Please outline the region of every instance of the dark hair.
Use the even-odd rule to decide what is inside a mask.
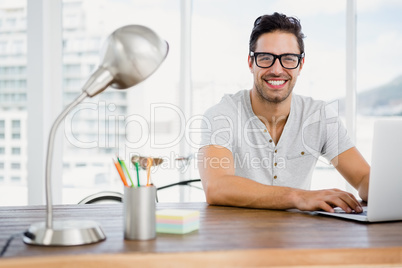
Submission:
[[[275,12],[274,14],[270,15],[264,15],[259,17],[255,20],[253,29],[250,36],[249,47],[249,51],[255,51],[257,41],[260,36],[265,33],[269,33],[277,31],[285,32],[293,34],[296,36],[300,51],[300,53],[304,53],[304,45],[303,38],[305,37],[301,30],[302,28],[299,19],[292,17],[287,17],[286,15]]]

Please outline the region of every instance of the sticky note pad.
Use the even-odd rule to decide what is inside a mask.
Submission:
[[[199,229],[199,211],[193,210],[169,209],[164,210],[158,210],[156,213],[156,231],[159,233],[184,234],[191,232],[195,230]]]

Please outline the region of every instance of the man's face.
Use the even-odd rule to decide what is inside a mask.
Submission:
[[[301,61],[299,66],[295,69],[284,69],[277,58],[272,67],[266,68],[261,68],[256,65],[255,60],[252,63],[250,55],[248,59],[250,69],[253,74],[254,80],[254,88],[261,98],[269,102],[278,103],[282,102],[289,97],[296,83],[298,75],[299,75],[304,63],[304,57]],[[256,48],[254,52],[266,52],[278,55],[289,53],[300,54],[299,45],[298,47],[297,38],[293,34],[278,31],[270,33],[266,33],[260,36],[256,44]]]

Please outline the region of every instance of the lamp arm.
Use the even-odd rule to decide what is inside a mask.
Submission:
[[[84,100],[88,96],[87,92],[84,91],[70,104],[67,106],[57,118],[53,124],[49,136],[48,141],[48,145],[46,163],[45,183],[46,189],[46,229],[53,229],[53,214],[52,205],[51,182],[51,172],[53,152],[54,142],[56,132],[60,124],[66,116],[73,108]]]
[[[56,119],[52,126],[49,136],[47,153],[45,178],[46,194],[46,229],[53,229],[53,214],[52,205],[51,182],[51,172],[53,153],[54,141],[57,130],[60,124],[71,110],[77,105],[83,101],[87,97],[92,97],[100,93],[106,89],[112,82],[114,78],[111,72],[107,69],[101,66],[90,76],[90,77],[86,83],[83,87],[83,91],[72,103],[68,105]]]

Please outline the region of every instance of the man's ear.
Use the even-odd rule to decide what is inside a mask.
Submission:
[[[254,70],[253,69],[253,61],[250,55],[248,55],[248,65],[251,72],[252,74]]]
[[[299,73],[300,75],[300,72],[302,69],[304,65],[305,61],[305,57],[304,56],[301,60],[300,64]]]

